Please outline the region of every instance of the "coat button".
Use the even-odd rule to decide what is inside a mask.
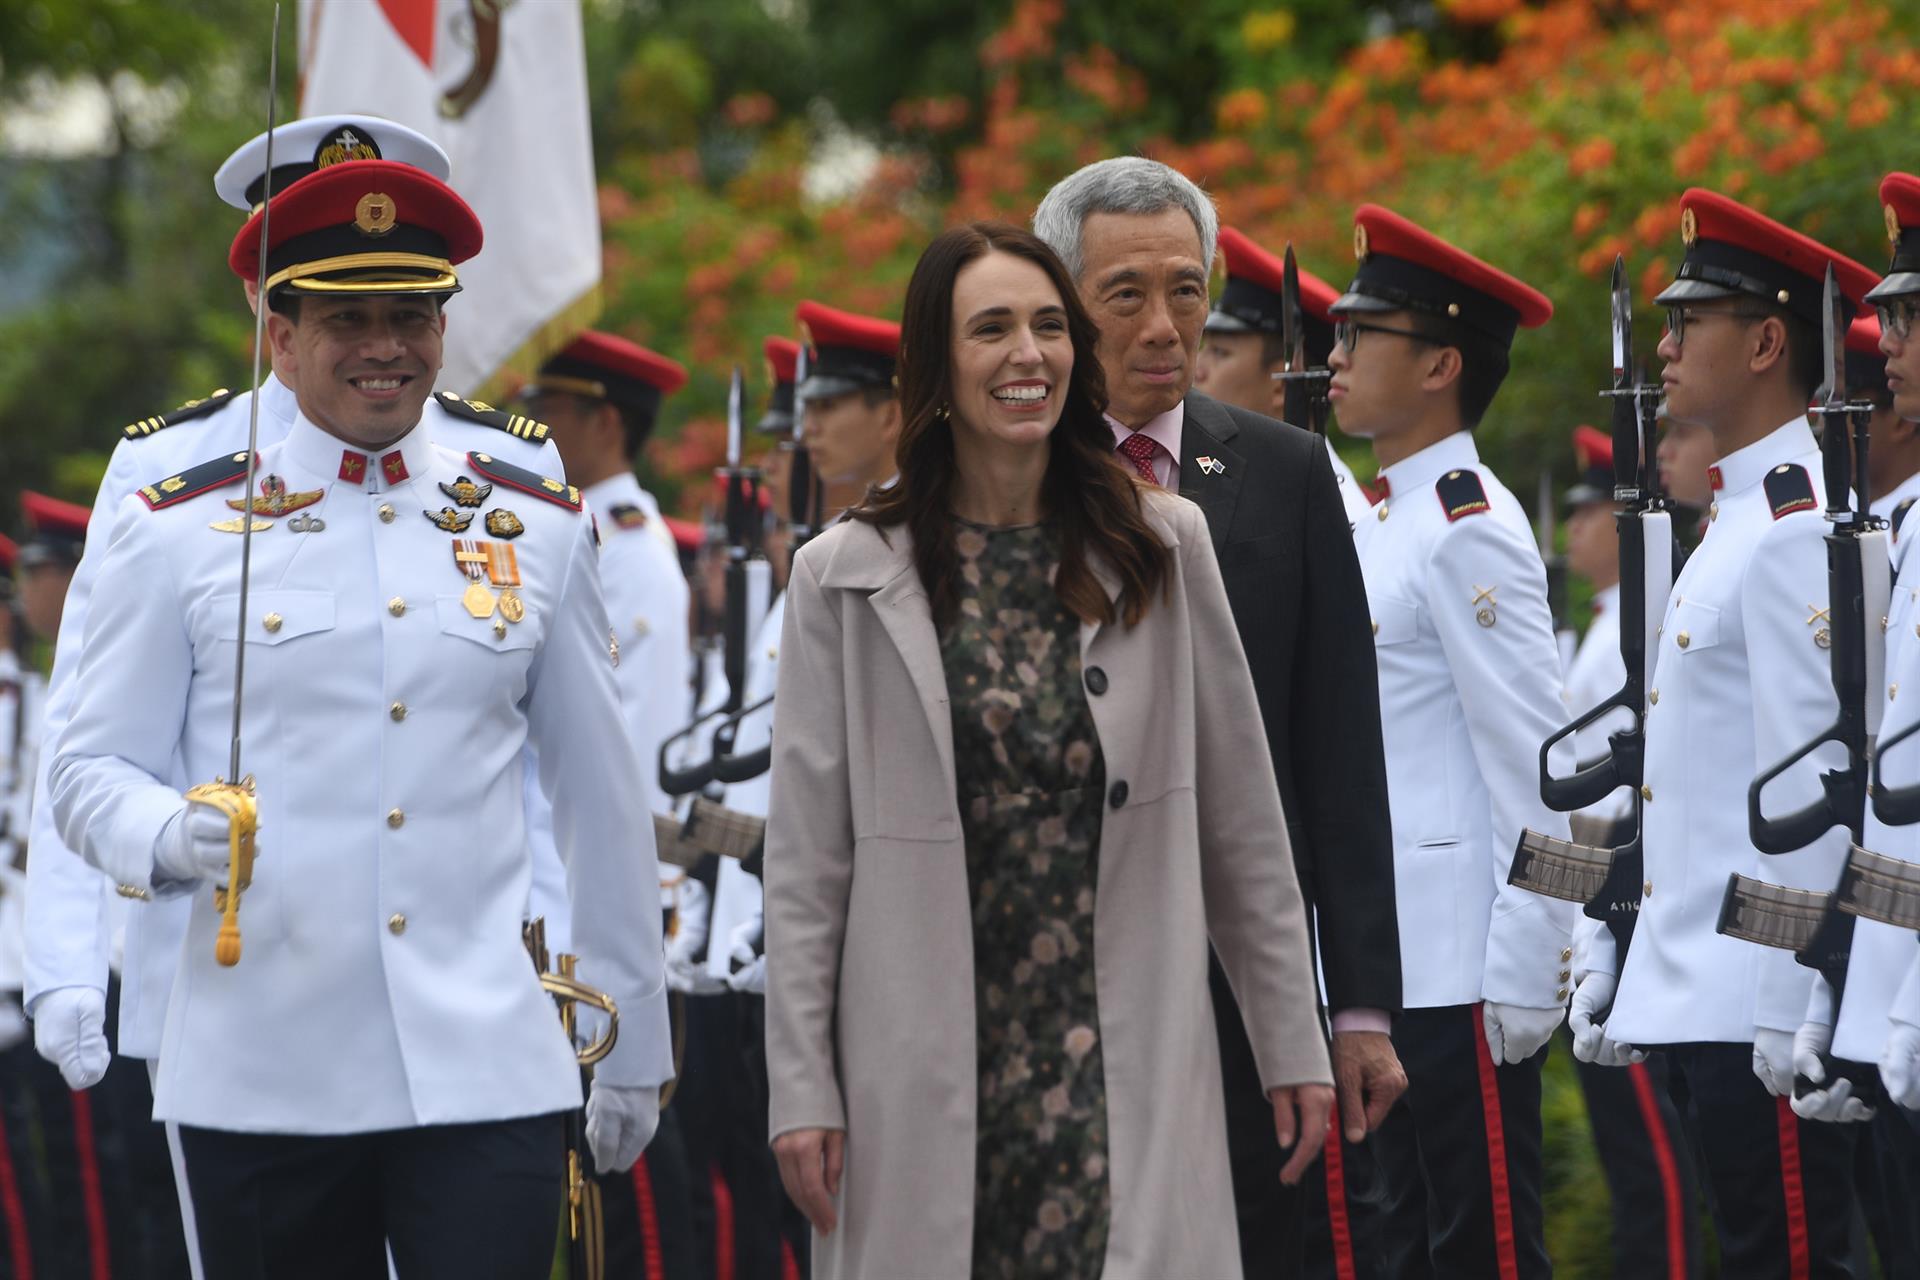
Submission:
[[[1567,999],[1569,992],[1565,987],[1561,987],[1556,992],[1556,1000],[1563,1001]]]
[[[378,509],[378,517],[382,523],[392,523],[396,516],[396,512],[392,504],[382,503]]]
[[[1570,979],[1571,975],[1570,969],[1563,969],[1559,971],[1558,978],[1563,984]]]
[[[1650,785],[1644,784],[1640,787],[1642,799],[1647,802],[1651,802],[1653,798],[1653,794]]]
[[[403,597],[397,596],[390,599],[387,606],[390,614],[396,617],[403,616],[407,609],[407,604]]]
[[[1649,701],[1650,705],[1657,705],[1659,698],[1659,693],[1657,688],[1651,690],[1649,694]]]
[[[388,931],[397,936],[405,933],[407,925],[407,917],[401,913],[392,914],[387,923]]]
[[[1085,681],[1088,691],[1095,696],[1103,695],[1108,690],[1109,684],[1107,675],[1102,668],[1096,666],[1088,669],[1085,675]]]
[[[1676,642],[1679,647],[1683,649],[1687,648],[1690,643],[1690,637],[1689,633],[1685,631],[1680,631],[1676,637]]]
[[[1109,803],[1112,808],[1119,809],[1126,803],[1129,793],[1128,784],[1123,780],[1112,784],[1109,791]]]
[[[270,612],[264,616],[262,623],[264,630],[270,634],[278,633],[283,627],[283,617],[276,613]]]
[[[1383,521],[1388,518],[1388,509],[1387,504],[1383,503],[1376,508],[1378,521]]]
[[[1571,960],[1573,952],[1571,947],[1564,947],[1559,955],[1562,962],[1566,962]]]
[[[504,639],[507,633],[507,625],[504,620],[496,619],[493,624],[492,629],[496,639]]]
[[[1643,897],[1650,897],[1654,888],[1651,881],[1649,880],[1643,883]]]
[[[394,807],[388,814],[386,820],[388,826],[393,829],[399,829],[404,825],[405,817],[403,810]]]
[[[1380,625],[1377,620],[1373,620],[1371,623],[1372,634],[1377,637],[1380,629]]]
[[[389,711],[390,719],[396,722],[403,721],[409,712],[405,702],[397,701],[391,704]]]

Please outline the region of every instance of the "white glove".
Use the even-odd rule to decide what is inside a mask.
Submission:
[[[727,983],[733,991],[749,994],[765,994],[765,956],[758,951],[764,932],[764,916],[757,914],[732,928],[729,937],[729,958],[733,968]]]
[[[25,1041],[29,1033],[28,1021],[16,998],[10,995],[0,999],[0,1054],[9,1051]]]
[[[675,912],[675,933],[667,943],[665,957],[665,983],[670,990],[690,995],[713,995],[729,990],[727,981],[709,974],[703,956],[707,945],[710,919],[710,896],[702,883],[689,877],[680,887],[680,897]]]
[[[1920,1110],[1920,1027],[1896,1018],[1892,1022],[1879,1064],[1883,1086],[1890,1099],[1897,1105],[1909,1111]]]
[[[1777,1097],[1791,1097],[1793,1089],[1795,1039],[1794,1034],[1776,1029],[1762,1027],[1756,1029],[1752,1057],[1752,1070],[1769,1092]]]
[[[1546,1043],[1560,1023],[1565,1012],[1562,1008],[1541,1009],[1512,1005],[1489,1000],[1483,1002],[1483,1025],[1491,1056],[1495,1062],[1518,1064],[1529,1058]]]
[[[1569,1024],[1573,1039],[1573,1053],[1579,1061],[1606,1067],[1620,1067],[1645,1061],[1645,1052],[1606,1037],[1603,1023],[1594,1022],[1596,1015],[1604,1016],[1613,1002],[1617,988],[1617,979],[1610,973],[1590,971],[1578,984],[1571,1002]]]
[[[230,864],[229,826],[226,814],[206,804],[190,801],[168,821],[154,844],[155,878],[175,882],[207,881],[216,884],[225,884]]]
[[[1833,1123],[1851,1123],[1870,1120],[1875,1110],[1859,1098],[1852,1096],[1853,1081],[1839,1078],[1828,1087],[1811,1090],[1802,1096],[1792,1096],[1791,1106],[1795,1114],[1806,1120]],[[1832,1033],[1831,1024],[1809,1018],[1793,1036],[1792,1066],[1795,1073],[1815,1085],[1826,1085],[1826,1072],[1819,1057],[1830,1049]]]
[[[597,1171],[602,1174],[619,1173],[629,1170],[641,1156],[657,1129],[660,1117],[660,1089],[656,1086],[629,1087],[609,1085],[596,1080],[591,1087],[585,1109],[586,1138]]]
[[[109,1066],[111,1055],[105,1032],[106,994],[98,988],[76,985],[56,988],[42,994],[35,1000],[33,1021],[37,1053],[46,1061],[56,1066],[70,1089],[81,1092],[99,1082]]]

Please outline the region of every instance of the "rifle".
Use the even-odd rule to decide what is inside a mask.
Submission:
[[[1305,351],[1305,325],[1294,249],[1290,240],[1284,252],[1282,286],[1282,344],[1287,356],[1286,369],[1273,377],[1283,383],[1283,419],[1289,423],[1305,428],[1318,435],[1326,434],[1329,415],[1327,391],[1331,378],[1331,370],[1324,367],[1309,368]]]
[[[574,1049],[581,1072],[583,1093],[591,1087],[592,1066],[610,1053],[617,1039],[618,1013],[613,998],[577,980],[577,957],[565,953],[549,958],[543,918],[536,918],[523,924],[523,941],[544,990],[555,999],[564,1032]],[[589,1154],[585,1136],[584,1109],[569,1111],[565,1124],[569,1276],[574,1280],[601,1280],[604,1274],[604,1222],[600,1186],[588,1176]],[[604,1012],[608,1024],[600,1037],[583,1047],[576,1041],[577,1006],[585,1003]],[[555,970],[549,972],[550,958]]]
[[[1847,323],[1831,263],[1826,273],[1823,327],[1830,367],[1822,404],[1809,411],[1822,418],[1821,447],[1830,529],[1825,536],[1829,576],[1831,678],[1839,706],[1837,718],[1826,730],[1754,779],[1749,788],[1749,828],[1754,845],[1765,854],[1781,855],[1807,847],[1834,826],[1846,826],[1857,849],[1863,834],[1873,739],[1878,730],[1881,701],[1876,695],[1884,677],[1884,641],[1869,620],[1885,617],[1892,583],[1885,520],[1870,515],[1866,467],[1871,404],[1847,399],[1844,341]],[[1730,875],[1717,928],[1729,936],[1792,950],[1800,964],[1818,970],[1831,986],[1837,1003],[1844,990],[1855,916],[1841,909],[1841,893],[1788,889],[1736,874]],[[1845,749],[1846,765],[1820,774],[1822,796],[1790,814],[1770,819],[1762,810],[1764,787],[1831,742]],[[1872,1084],[1872,1067],[1840,1070],[1860,1084]]]
[[[1670,505],[1660,492],[1655,437],[1659,388],[1636,382],[1633,360],[1630,291],[1623,257],[1616,257],[1612,279],[1611,308],[1613,351],[1611,387],[1600,394],[1611,399],[1621,587],[1620,649],[1626,675],[1620,690],[1546,739],[1539,753],[1542,800],[1555,811],[1570,812],[1591,806],[1622,786],[1630,790],[1630,814],[1622,821],[1629,836],[1616,847],[1561,840],[1529,830],[1521,834],[1510,869],[1509,883],[1559,899],[1581,902],[1588,917],[1605,922],[1624,959],[1640,907],[1644,828],[1643,796],[1648,655],[1654,651],[1653,634],[1671,589],[1673,563]],[[1633,718],[1630,726],[1609,734],[1609,754],[1566,777],[1553,776],[1550,760],[1555,747],[1622,708]]]
[[[763,553],[759,495],[761,472],[742,463],[742,373],[735,365],[729,391],[727,465],[718,472],[726,487],[727,556],[725,614],[723,626],[724,668],[729,690],[722,706],[698,718],[662,743],[659,758],[659,782],[664,793],[674,797],[702,790],[717,780],[715,761],[727,754],[743,703],[747,654],[754,622],[763,614],[771,575]],[[707,760],[681,770],[668,764],[676,745],[691,738],[716,717],[721,718]]]

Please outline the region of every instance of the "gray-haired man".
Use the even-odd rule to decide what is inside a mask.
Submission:
[[[1099,328],[1116,449],[1133,470],[1197,503],[1205,511],[1254,683],[1286,812],[1300,886],[1312,908],[1329,1009],[1342,1130],[1355,1142],[1382,1120],[1407,1083],[1387,1033],[1402,1000],[1391,842],[1368,605],[1343,506],[1323,444],[1310,433],[1191,391],[1195,359],[1209,307],[1208,280],[1219,228],[1210,198],[1177,171],[1151,160],[1123,156],[1089,165],[1055,185],[1034,213],[1034,231],[1062,256]],[[1243,1261],[1250,1277],[1296,1274],[1303,1203],[1281,1183],[1284,1158],[1233,997],[1217,964],[1213,980]]]

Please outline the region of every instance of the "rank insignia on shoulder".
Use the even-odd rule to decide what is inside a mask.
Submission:
[[[441,482],[438,487],[461,508],[476,508],[482,505],[492,492],[492,485],[475,483],[467,476],[461,475],[452,483]]]
[[[517,438],[535,443],[544,443],[549,437],[548,425],[520,415],[505,412],[483,402],[465,399],[450,392],[439,392],[435,397],[442,408],[458,417],[503,431]]]
[[[168,427],[209,415],[233,398],[234,392],[222,388],[205,397],[189,401],[168,413],[144,418],[123,428],[123,438],[131,440],[143,439]]]
[[[513,511],[503,508],[495,508],[487,513],[485,519],[485,527],[488,533],[495,537],[509,540],[518,536],[525,531],[525,527]]]
[[[636,505],[623,503],[610,506],[609,513],[617,527],[626,530],[644,528],[648,521],[644,510]]]
[[[469,463],[485,478],[501,485],[527,493],[577,513],[582,510],[582,500],[579,488],[479,452],[468,454]]]
[[[1907,498],[1897,505],[1891,514],[1890,523],[1893,536],[1897,542],[1904,521],[1915,503],[1916,499],[1912,498]]]
[[[248,452],[242,451],[195,466],[154,484],[144,486],[136,492],[151,510],[159,510],[227,485],[245,480],[248,464]]]
[[[1477,472],[1470,470],[1452,470],[1436,481],[1436,492],[1450,523],[1466,516],[1488,512],[1490,507],[1482,481]]]
[[[441,530],[452,533],[463,533],[471,524],[474,518],[472,514],[461,512],[450,506],[443,508],[438,512],[423,509],[423,514]]]
[[[1770,471],[1765,478],[1764,487],[1774,519],[1778,520],[1786,515],[1805,510],[1813,510],[1818,507],[1809,473],[1806,468],[1796,464],[1781,464]]]

